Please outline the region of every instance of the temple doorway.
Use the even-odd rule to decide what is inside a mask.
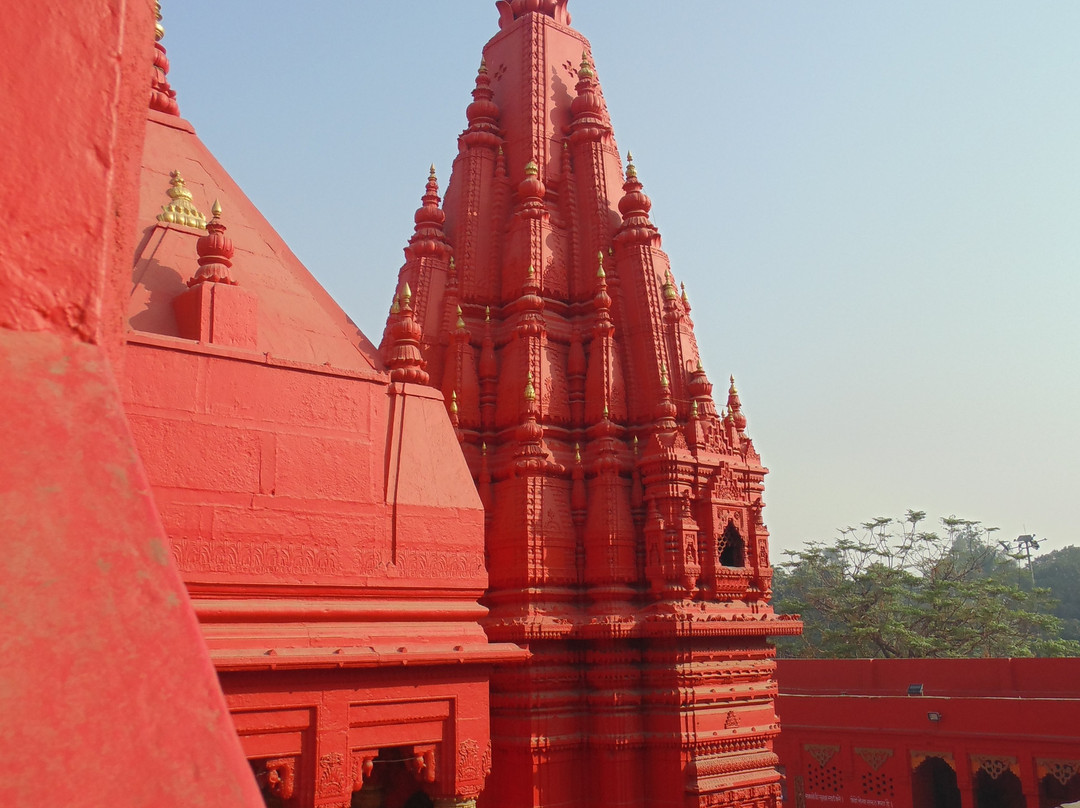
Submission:
[[[434,808],[434,802],[418,778],[416,764],[417,758],[411,746],[381,749],[378,757],[373,762],[371,776],[365,779],[362,789],[353,793],[352,808]]]
[[[1080,804],[1080,772],[1075,763],[1071,765],[1059,763],[1051,771],[1043,776],[1039,783],[1039,808],[1056,808],[1073,804]]]
[[[950,764],[940,757],[927,757],[912,773],[912,796],[913,808],[961,808],[961,799],[955,771]]]
[[[1003,771],[995,778],[982,767],[976,774],[973,781],[976,808],[1025,808],[1026,804],[1021,781],[1013,772],[1007,769]]]

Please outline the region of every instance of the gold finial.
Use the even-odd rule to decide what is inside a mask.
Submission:
[[[460,304],[457,308],[457,314],[456,329],[462,330],[466,328],[466,324],[463,318]]]
[[[634,163],[634,159],[632,153],[628,151],[627,154],[627,163],[626,174],[627,180],[636,179],[638,175]]]
[[[738,393],[733,375],[730,375],[730,388],[729,392],[736,394]]]
[[[536,399],[536,394],[533,382],[533,377],[530,371],[527,376],[527,382],[524,393],[525,400],[528,402],[532,402]]]
[[[605,403],[603,410],[602,416],[604,420],[608,420],[610,414],[608,405]]]
[[[685,282],[680,283],[681,297],[683,303],[688,306],[689,304],[688,296],[685,287]]]
[[[486,57],[482,56],[480,65],[479,72],[484,73],[488,72],[486,61]]]
[[[453,390],[450,405],[450,414],[458,414],[458,407],[456,390]]]
[[[693,400],[691,404],[691,418],[696,419],[698,418],[699,414],[698,404],[696,400]]]
[[[696,368],[698,372],[704,372],[703,365],[701,360],[700,357],[697,359],[697,363]]]
[[[660,366],[661,376],[660,380],[662,389],[666,391],[669,389],[669,385],[670,383],[666,366],[667,363],[661,362]]]
[[[606,273],[603,266],[604,262],[604,255],[602,251],[598,251],[598,268],[596,276],[598,279],[602,279],[606,278]]]
[[[437,180],[435,164],[433,162],[430,167],[429,174],[429,181],[433,181]]]
[[[588,57],[587,52],[583,51],[582,56],[582,60],[580,65],[578,74],[580,79],[589,78],[595,78],[595,73],[590,64]]]
[[[412,292],[407,280],[404,284],[400,297],[402,308],[411,305]]]
[[[627,160],[628,164],[633,164],[634,160],[632,153],[632,152],[628,151],[627,154]]]
[[[535,268],[530,264],[527,270],[527,279],[531,281],[535,278]]]
[[[165,33],[162,23],[161,25],[162,16],[161,3],[155,0],[155,41],[160,42],[163,38]]]
[[[166,223],[177,224],[205,230],[206,218],[195,206],[192,200],[192,194],[186,187],[184,179],[177,169],[170,173],[170,187],[167,193],[171,201],[163,206],[161,213],[157,215],[157,220]]]
[[[400,314],[401,309],[400,306],[399,295],[395,293],[390,311],[391,314],[394,315]]]
[[[663,293],[664,299],[669,301],[676,299],[678,295],[672,281],[670,270],[667,270],[665,277],[665,281],[663,287]]]
[[[537,176],[539,171],[538,164],[534,160],[530,160],[525,167],[525,174],[528,176]]]
[[[633,452],[635,456],[639,454],[639,439],[637,435],[634,435],[632,440]]]
[[[481,446],[481,450],[483,455],[487,455],[488,448],[486,442],[487,441],[483,441]]]
[[[215,199],[212,208],[212,216],[215,218],[220,218],[222,214],[222,207],[219,200]]]
[[[574,459],[576,463],[580,465],[582,461],[581,448],[580,443],[575,443],[575,448]]]
[[[491,312],[490,305],[485,307],[485,322],[490,322],[491,318]]]

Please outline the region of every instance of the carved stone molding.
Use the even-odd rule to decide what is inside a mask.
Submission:
[[[970,756],[972,774],[976,774],[979,770],[983,770],[994,780],[998,779],[1005,771],[1010,771],[1019,777],[1019,772],[1016,758],[1011,756],[977,755]]]
[[[1053,776],[1062,786],[1066,786],[1071,779],[1080,773],[1080,760],[1037,759],[1036,763],[1037,769],[1037,775],[1040,780],[1049,775]]]
[[[458,754],[458,779],[463,780],[482,780],[490,773],[492,752],[490,741],[484,751],[474,739],[466,739],[459,745]]]
[[[855,748],[855,752],[862,758],[873,771],[878,771],[893,754],[893,750],[889,749]]]
[[[294,795],[295,786],[296,758],[289,757],[267,760],[265,764],[267,789],[274,795],[283,800],[288,800]]]
[[[346,790],[345,781],[344,758],[341,753],[331,753],[320,756],[318,764],[318,789],[321,794],[327,794],[340,793]]]
[[[954,758],[952,754],[948,752],[920,751],[911,751],[911,770],[913,771],[928,759],[936,757],[941,759],[955,771],[956,767]]]
[[[803,748],[823,769],[832,758],[841,748],[837,745],[823,745],[805,744]]]

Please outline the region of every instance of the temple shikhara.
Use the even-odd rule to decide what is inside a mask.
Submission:
[[[734,381],[717,405],[694,338],[689,298],[676,282],[650,214],[651,203],[630,157],[622,163],[587,40],[571,27],[566,2],[500,2],[500,31],[485,47],[453,170],[441,204],[434,168],[422,198],[380,349],[394,381],[428,383],[440,390],[484,505],[489,583],[483,624],[491,640],[529,648],[527,663],[498,668],[491,681],[492,775],[482,805],[774,805],[780,795],[772,744],[777,732],[773,652],[765,637],[798,631],[798,623],[773,614],[767,532],[762,518],[764,469],[751,441]]]

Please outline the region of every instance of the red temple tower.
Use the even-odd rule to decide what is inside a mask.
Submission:
[[[635,166],[621,162],[587,40],[571,28],[566,0],[498,1],[500,32],[486,45],[444,203],[432,168],[382,341],[382,356],[400,381],[429,383],[441,389],[485,508],[490,614],[484,624],[490,640],[524,645],[532,652],[528,664],[500,669],[492,677],[493,774],[480,801],[489,806],[772,806],[778,804],[774,662],[767,636],[799,632],[800,624],[773,613],[767,531],[762,520],[764,469],[749,437],[734,380],[721,414],[699,358],[687,296],[676,285]]]

